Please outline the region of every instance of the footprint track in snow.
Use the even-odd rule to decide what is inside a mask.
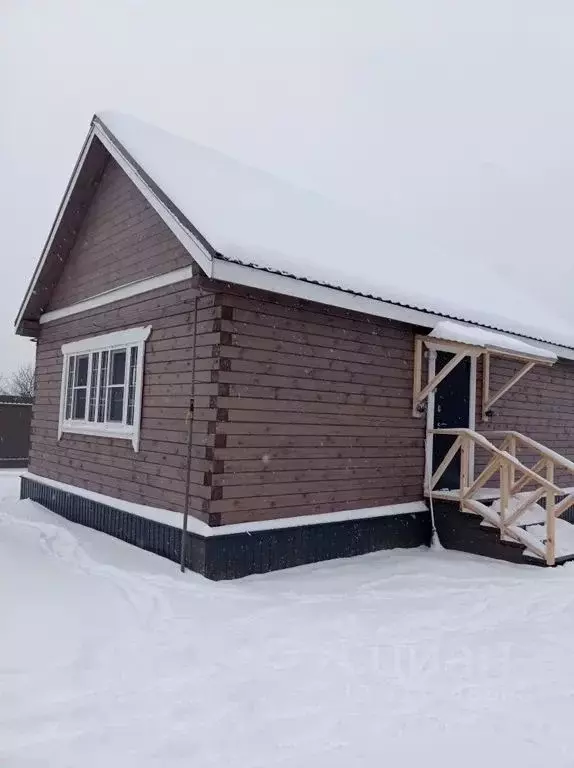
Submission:
[[[51,557],[73,568],[76,572],[105,579],[116,589],[120,590],[123,596],[145,627],[156,626],[173,618],[173,611],[162,590],[146,574],[130,573],[113,566],[98,562],[89,555],[72,532],[54,524],[27,520],[0,513],[0,524],[16,522],[20,526],[36,532],[42,549]]]

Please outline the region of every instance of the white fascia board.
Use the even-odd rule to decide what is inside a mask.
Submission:
[[[101,349],[107,349],[132,345],[140,343],[147,340],[151,332],[151,326],[137,327],[91,337],[63,344],[61,350],[64,355],[79,354],[86,352],[95,352]]]
[[[162,219],[188,252],[193,259],[208,277],[212,277],[212,257],[199,241],[176,217],[157,196],[133,166],[110,140],[105,131],[96,123],[93,128],[95,134],[110,154]]]
[[[41,315],[39,322],[43,324],[83,312],[90,311],[99,307],[116,302],[193,278],[193,269],[192,265],[160,275],[129,283],[59,309],[49,311]]]
[[[314,283],[221,259],[215,258],[213,262],[213,279],[267,291],[383,318],[431,329],[439,322],[446,320],[444,316],[350,293],[343,290]],[[551,352],[564,359],[574,360],[574,349],[536,340],[505,330],[504,332],[517,338],[532,346]],[[458,323],[472,327],[482,327],[477,324],[457,319]]]
[[[52,246],[54,238],[57,232],[75,186],[94,138],[94,128],[92,127],[89,132],[79,156],[73,173],[68,183],[64,196],[61,201],[56,218],[54,222],[38,263],[35,269],[15,322],[15,326],[17,329],[22,321],[25,310],[34,291],[38,280]]]
[[[377,507],[351,510],[313,515],[303,515],[295,517],[233,524],[212,527],[192,516],[188,518],[188,533],[206,537],[215,537],[235,534],[340,522],[428,512],[428,507],[424,500],[394,504]],[[29,479],[128,513],[171,526],[181,530],[183,521],[183,513],[131,502],[91,491],[81,487],[68,484],[24,471],[21,476]]]
[[[259,289],[353,311],[382,317],[420,326],[432,328],[438,320],[443,319],[436,315],[392,304],[387,302],[358,295],[334,288],[244,265],[216,258],[213,262],[213,279]]]

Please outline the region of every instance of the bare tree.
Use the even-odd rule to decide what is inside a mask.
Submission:
[[[8,379],[6,383],[3,387],[8,394],[20,397],[33,398],[35,389],[35,367],[33,363],[28,363],[20,366]]]

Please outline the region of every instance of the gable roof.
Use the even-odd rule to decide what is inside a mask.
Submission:
[[[93,154],[98,157],[102,147],[112,154],[160,214],[207,276],[432,327],[438,317],[447,317],[511,333],[574,350],[574,315],[564,314],[564,307],[539,294],[536,276],[515,280],[510,269],[515,254],[509,255],[507,264],[500,264],[500,254],[485,254],[482,262],[434,247],[430,241],[418,239],[400,222],[382,213],[379,218],[339,206],[317,194],[297,189],[263,172],[243,165],[222,154],[122,114],[105,113],[95,116],[75,173],[17,320],[18,332],[25,332],[25,320],[35,320],[43,310],[57,269],[53,265],[62,258],[67,242],[57,225],[83,186],[91,189],[85,174]]]

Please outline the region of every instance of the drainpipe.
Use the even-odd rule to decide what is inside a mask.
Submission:
[[[193,421],[194,413],[195,385],[196,352],[198,308],[197,310],[198,299],[197,294],[194,299],[194,305],[193,314],[194,318],[193,339],[191,393],[188,411],[186,415],[186,420],[188,427],[185,494],[180,551],[181,552],[180,565],[181,573],[185,572],[185,563],[187,548],[187,533],[189,513],[189,503],[190,477],[192,454]]]

